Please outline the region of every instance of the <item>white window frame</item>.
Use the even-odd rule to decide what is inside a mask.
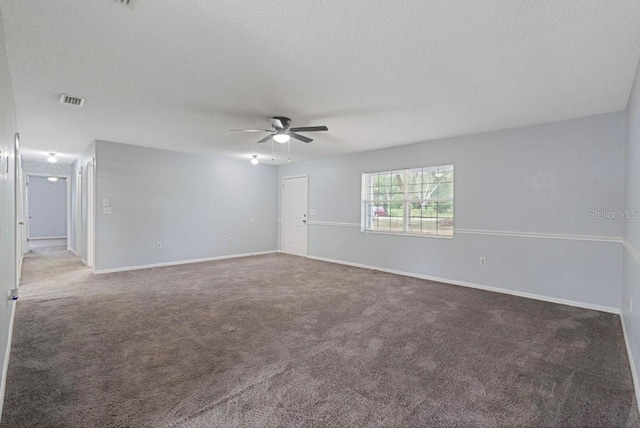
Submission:
[[[455,169],[454,164],[450,163],[445,164],[421,166],[417,167],[393,169],[378,171],[366,172],[362,174],[361,193],[361,232],[367,233],[422,237],[452,239],[455,233],[455,229],[452,224],[451,234],[446,234],[422,232],[417,232],[409,230],[410,224],[409,218],[411,209],[409,204],[417,202],[450,202],[454,208],[454,213],[451,219],[455,224]],[[374,203],[378,203],[381,201],[368,198],[367,192],[371,189],[369,182],[370,175],[388,173],[402,171],[404,175],[403,196],[402,201],[392,201],[395,202],[401,202],[403,209],[403,226],[402,231],[382,230],[370,229],[367,223],[371,217],[367,215],[367,207]],[[409,172],[417,169],[447,167],[451,166],[453,173],[453,190],[452,198],[442,199],[433,198],[416,200],[410,198],[409,185]]]

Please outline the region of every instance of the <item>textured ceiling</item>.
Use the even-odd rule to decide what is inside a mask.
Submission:
[[[312,144],[292,142],[292,161],[360,151],[621,110],[625,109],[640,51],[640,2],[636,0],[455,1],[450,0],[270,1],[240,0],[133,0],[129,8],[114,0],[2,0],[0,6],[5,29],[24,158],[38,160],[48,151],[66,154],[68,161],[96,139],[191,152],[249,158],[262,134],[230,133],[229,128],[268,127],[268,116],[283,115],[293,118],[293,126],[328,125],[330,132],[306,134],[316,139]],[[276,163],[287,162],[286,146],[279,145],[271,156],[271,144],[260,145],[260,152]],[[87,98],[83,109],[62,105],[57,101],[61,92]]]

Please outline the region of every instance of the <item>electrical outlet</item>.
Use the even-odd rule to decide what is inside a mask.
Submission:
[[[229,240],[229,245],[233,245],[233,237],[230,237]]]
[[[112,208],[110,207],[103,207],[103,213],[104,215],[108,215],[112,214]]]
[[[486,259],[485,257],[481,257],[480,260],[480,264],[481,266],[485,266],[486,264]]]
[[[338,248],[342,248],[343,247],[342,242],[343,241],[338,241]]]
[[[163,247],[163,243],[161,242],[157,242],[157,249],[162,249]]]

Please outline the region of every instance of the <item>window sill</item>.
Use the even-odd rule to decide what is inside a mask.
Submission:
[[[449,235],[423,234],[411,233],[403,233],[378,231],[368,230],[362,230],[360,231],[369,234],[389,235],[398,236],[417,237],[426,238],[445,239],[449,239],[447,240],[453,239],[454,235],[455,234]]]

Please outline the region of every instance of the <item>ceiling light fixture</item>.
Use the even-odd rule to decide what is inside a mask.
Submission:
[[[252,158],[250,162],[253,165],[257,165],[259,164],[258,155],[252,155]]]
[[[48,179],[47,177],[48,181],[52,182],[56,182],[58,181],[58,177],[48,177]]]
[[[279,133],[274,135],[273,134],[273,139],[277,142],[282,144],[286,143],[290,141],[290,138],[288,134]]]
[[[47,161],[51,163],[56,163],[57,161],[56,154],[54,153],[49,153],[49,156],[47,157]]]

